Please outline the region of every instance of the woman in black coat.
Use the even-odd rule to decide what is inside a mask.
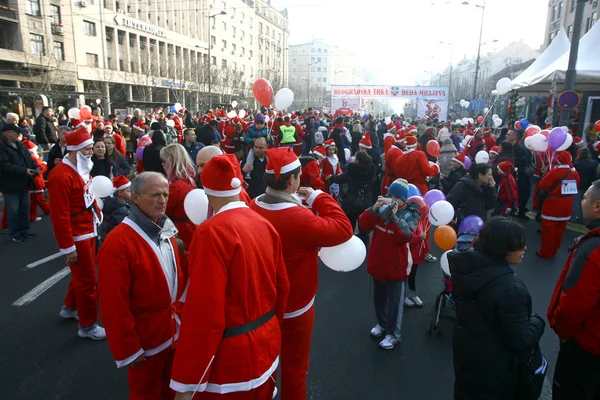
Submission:
[[[524,230],[520,225],[504,217],[489,220],[483,227],[472,251],[449,253],[448,257],[452,279],[457,321],[453,333],[453,346],[455,381],[454,400],[517,400],[517,387],[519,368],[519,358],[527,360],[535,352],[536,368],[542,364],[539,341],[544,331],[545,324],[542,318],[532,312],[532,299],[524,283],[514,272],[512,266],[521,263],[526,250]]]
[[[93,154],[91,158],[93,166],[89,174],[93,177],[102,175],[110,179],[117,175],[116,166],[114,162],[106,156],[106,145],[103,140],[99,140],[94,143],[93,150]]]
[[[159,129],[153,131],[152,136],[152,143],[144,148],[143,157],[143,161],[144,171],[158,172],[166,176],[166,173],[163,167],[162,163],[162,159],[160,157],[160,150],[166,146],[166,139],[163,131]]]
[[[496,201],[496,193],[495,182],[492,176],[492,169],[489,164],[481,163],[472,165],[468,174],[462,177],[450,191],[445,199],[453,205],[455,212],[455,219],[458,226],[463,218],[472,215],[476,215],[485,220],[487,210],[495,209]]]

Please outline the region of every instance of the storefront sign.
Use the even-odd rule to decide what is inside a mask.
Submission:
[[[162,37],[167,37],[167,33],[165,29],[152,24],[146,23],[125,15],[123,14],[117,14],[115,17],[115,22],[119,25],[131,28],[148,33],[154,35]]]

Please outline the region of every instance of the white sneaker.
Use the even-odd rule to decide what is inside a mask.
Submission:
[[[400,341],[400,338],[397,337],[393,335],[386,335],[386,336],[379,344],[382,349],[387,349],[385,350],[393,349],[396,343]]]
[[[274,389],[272,399],[275,399],[278,393],[278,391],[277,387],[274,387]]]
[[[78,334],[79,337],[84,338],[89,338],[93,340],[106,340],[106,333],[104,328],[96,324],[93,328],[89,330],[85,330],[79,329]]]
[[[74,319],[79,320],[77,311],[65,308],[62,308],[59,314],[60,316],[61,317],[65,319]]]
[[[420,298],[415,294],[414,295],[410,297],[410,299],[417,308],[421,308],[424,305]]]
[[[407,296],[404,300],[404,306],[407,307],[411,307],[409,308],[415,307],[415,303]]]
[[[38,222],[42,220],[42,218],[40,217],[38,217],[34,220],[30,222]]]
[[[384,328],[377,324],[370,332],[373,337],[380,337],[382,336],[384,332]]]

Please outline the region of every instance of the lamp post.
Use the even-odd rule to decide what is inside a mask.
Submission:
[[[482,42],[482,37],[483,27],[485,8],[485,0],[483,0],[483,5],[472,4],[476,7],[481,8],[482,12],[481,16],[480,31],[479,39],[477,56],[476,63],[476,67],[474,80],[473,95],[473,99],[477,99],[477,92],[478,76],[480,65],[480,53]],[[470,5],[469,1],[463,1],[462,5]]]
[[[222,10],[221,12],[213,15],[209,15],[208,34],[209,39],[208,54],[209,67],[208,70],[208,87],[209,105],[209,109],[212,109],[212,94],[211,96],[212,90],[212,65],[211,50],[212,46],[211,29],[211,23],[210,18],[214,19],[218,16],[227,14],[225,10]]]

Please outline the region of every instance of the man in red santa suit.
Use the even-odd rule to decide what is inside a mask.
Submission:
[[[268,161],[265,175],[266,193],[253,200],[250,207],[269,221],[280,235],[283,245],[283,253],[290,283],[290,292],[282,327],[281,372],[281,400],[306,400],[306,375],[308,371],[311,337],[314,320],[314,304],[318,281],[318,251],[320,247],[330,247],[344,243],[352,237],[353,230],[348,219],[336,201],[329,195],[319,190],[315,191],[309,187],[300,187],[301,164],[296,155],[288,147],[266,150]],[[302,206],[302,200],[305,200],[309,208]]]
[[[66,256],[66,262],[71,271],[71,279],[65,301],[60,313],[60,317],[79,319],[79,327],[78,336],[95,340],[105,340],[106,336],[104,329],[97,324],[98,318],[96,284],[95,254],[96,248],[97,226],[102,220],[102,214],[96,203],[92,188],[92,180],[89,173],[93,166],[91,159],[93,152],[93,140],[84,126],[66,134],[66,145],[69,152],[57,166],[51,171],[48,181],[49,197],[52,204],[51,221],[53,225],[54,233],[60,252]]]
[[[381,192],[383,196],[387,195],[389,189],[389,185],[397,178],[394,174],[394,167],[403,153],[400,147],[405,141],[404,136],[400,134],[397,134],[392,137],[394,141],[386,152],[383,158],[383,168],[384,172],[382,181]]]
[[[41,172],[33,176],[33,189],[30,189],[30,222],[37,222],[41,220],[37,212],[39,206],[46,216],[49,214],[51,209],[45,197],[45,193],[46,185],[44,179],[44,175],[48,169],[46,162],[42,161],[37,152],[38,146],[32,141],[25,139],[22,142],[29,151],[33,160]]]
[[[185,109],[181,108],[173,118],[174,122],[174,127],[178,134],[178,143],[181,143],[182,139],[182,135],[184,127],[184,121]]]
[[[566,151],[558,152],[557,159],[558,165],[549,171],[547,166],[542,167],[541,171],[545,175],[539,183],[539,189],[548,192],[549,194],[543,204],[541,212],[541,247],[540,251],[535,253],[540,257],[546,259],[551,259],[555,257],[557,252],[561,246],[562,239],[572,212],[574,195],[576,195],[580,179],[578,172],[572,167],[572,161],[570,153]]]
[[[177,231],[172,221],[165,216],[167,201],[169,194],[169,184],[162,174],[154,172],[144,172],[136,177],[131,186],[133,204],[129,216],[106,236],[98,256],[98,288],[103,321],[106,328],[108,343],[118,368],[127,367],[130,399],[137,400],[156,400],[173,399],[175,393],[169,388],[171,368],[174,356],[174,345],[179,327],[178,303],[186,284],[183,279],[175,236]]]
[[[387,125],[388,132],[386,132],[383,136],[383,144],[384,154],[388,153],[387,152],[396,142],[395,136],[397,132],[397,130],[396,126],[392,123],[391,123]]]
[[[199,226],[193,238],[189,256],[190,279],[184,295],[185,304],[170,386],[177,392],[176,400],[191,399],[195,393],[197,399],[226,399],[265,400],[273,398],[275,374],[278,366],[281,347],[281,327],[289,290],[289,285],[279,236],[271,224],[239,200],[243,177],[237,160],[233,154],[224,154],[212,158],[204,167],[201,180],[210,204],[216,214]]]
[[[316,146],[308,155],[299,157],[302,167],[302,171],[300,181],[300,186],[306,187],[310,187],[316,190],[322,190],[325,184],[321,177],[321,161],[326,158],[326,149],[322,146]]]

